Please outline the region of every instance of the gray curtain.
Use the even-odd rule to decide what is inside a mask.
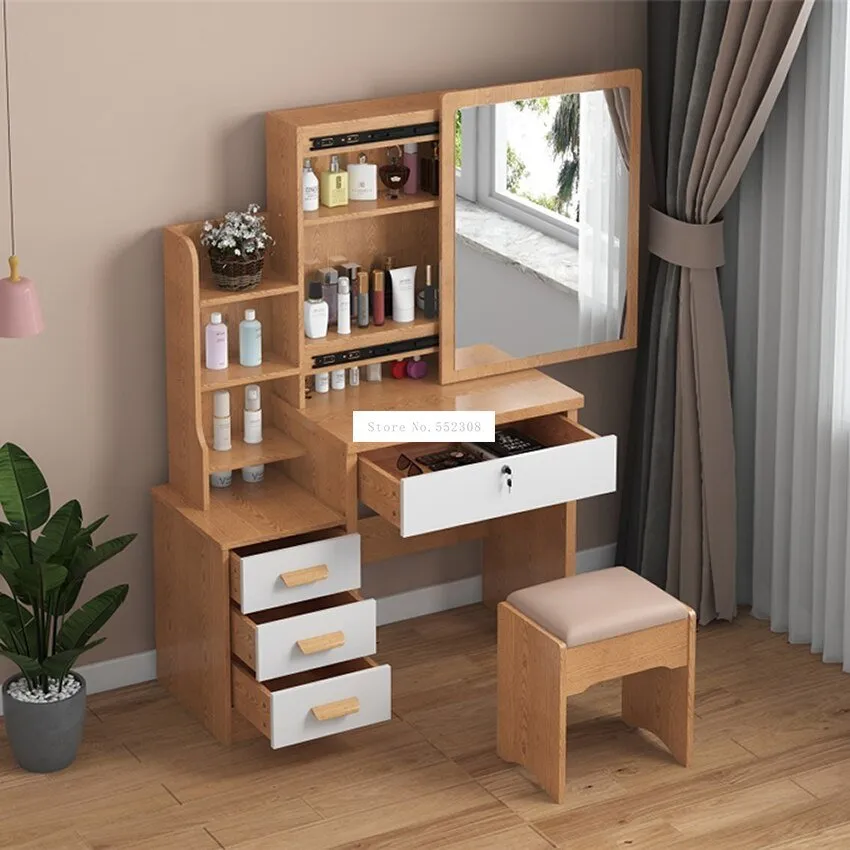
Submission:
[[[652,255],[641,327],[618,559],[694,607],[701,623],[735,617],[736,512],[733,431],[724,321],[720,305],[717,268],[724,264],[721,214],[739,181],[779,94],[815,0],[654,0],[648,4],[649,62],[648,76],[650,137],[659,190],[649,221],[649,249]]]
[[[627,169],[630,167],[631,123],[630,94],[628,89],[621,87],[606,89],[604,93],[617,142],[619,151]]]

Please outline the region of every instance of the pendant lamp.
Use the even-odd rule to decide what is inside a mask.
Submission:
[[[0,279],[0,337],[11,338],[27,337],[40,333],[44,328],[43,318],[35,286],[32,280],[20,276],[18,269],[18,258],[15,252],[15,227],[14,200],[12,176],[12,143],[10,97],[8,32],[7,17],[7,0],[2,0],[2,22],[4,46],[5,76],[5,98],[6,112],[11,249],[12,254],[9,259],[10,273],[8,277]]]

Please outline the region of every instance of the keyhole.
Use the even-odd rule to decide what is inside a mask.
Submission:
[[[510,466],[504,465],[501,471],[503,475],[507,476],[506,482],[510,494],[512,487],[512,471]]]

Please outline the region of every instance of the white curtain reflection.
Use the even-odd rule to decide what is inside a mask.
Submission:
[[[578,283],[580,303],[579,320],[579,345],[591,344],[620,338],[625,291],[628,214],[628,170],[621,154],[603,91],[582,94],[580,103],[579,198],[579,253]]]

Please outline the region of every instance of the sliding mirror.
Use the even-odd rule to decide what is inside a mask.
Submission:
[[[443,382],[517,370],[633,347],[636,343],[640,130],[640,71],[619,72],[451,93],[443,96],[442,133],[443,178],[441,372]]]

